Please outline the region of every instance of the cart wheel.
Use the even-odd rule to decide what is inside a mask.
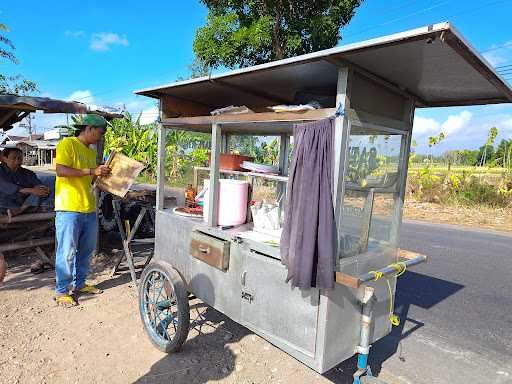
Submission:
[[[169,353],[178,351],[186,340],[189,332],[190,318],[188,295],[183,281],[178,272],[167,263],[160,261],[152,261],[144,270],[140,279],[139,292],[139,310],[144,327],[154,345],[163,352]]]

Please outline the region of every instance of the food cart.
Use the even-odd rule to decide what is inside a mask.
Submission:
[[[398,250],[398,245],[415,108],[503,103],[512,101],[512,90],[448,22],[402,33],[208,77],[189,80],[135,92],[160,100],[158,185],[157,192],[155,256],[142,275],[139,288],[141,317],[150,338],[157,347],[168,352],[177,351],[186,339],[189,327],[189,292],[235,321],[243,325],[319,373],[323,373],[355,354],[359,354],[355,383],[370,373],[366,361],[371,343],[386,336],[392,329],[396,276],[408,268],[425,261],[426,256]],[[287,282],[287,267],[282,263],[280,249],[270,242],[243,235],[254,230],[252,220],[236,226],[218,226],[219,180],[232,178],[272,180],[281,196],[291,186],[288,177],[289,150],[295,124],[333,118],[332,200],[337,240],[333,289],[298,289]],[[208,169],[211,192],[207,197],[209,208],[206,220],[180,216],[164,204],[163,191],[165,185],[166,137],[169,128],[211,133],[211,163]],[[269,135],[279,138],[279,175],[219,169],[219,156],[229,151],[229,140],[238,135]],[[267,106],[279,104],[299,104],[305,99],[319,100],[322,107],[303,111],[269,112]],[[230,105],[245,105],[251,113],[210,116],[210,111]]]

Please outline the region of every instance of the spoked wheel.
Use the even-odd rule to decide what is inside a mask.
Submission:
[[[190,317],[188,297],[184,282],[176,270],[166,263],[161,261],[153,261],[144,269],[139,286],[139,310],[144,327],[154,345],[163,352],[171,353],[179,350],[186,339],[189,331]]]

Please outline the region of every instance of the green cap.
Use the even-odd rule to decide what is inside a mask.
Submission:
[[[90,126],[106,128],[107,124],[107,122],[104,117],[96,114],[88,114],[84,116],[82,120],[79,124],[75,124],[75,126]]]

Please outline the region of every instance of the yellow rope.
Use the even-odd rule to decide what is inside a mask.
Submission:
[[[398,262],[389,265],[396,270],[396,274],[385,277],[388,289],[389,297],[390,298],[389,303],[390,303],[389,310],[389,319],[392,325],[396,326],[400,325],[400,318],[393,313],[394,307],[393,294],[389,278],[394,277],[398,278],[403,275],[406,271],[407,265],[403,262]],[[370,271],[369,273],[374,275],[373,281],[376,281],[382,278],[385,275],[379,271]]]

